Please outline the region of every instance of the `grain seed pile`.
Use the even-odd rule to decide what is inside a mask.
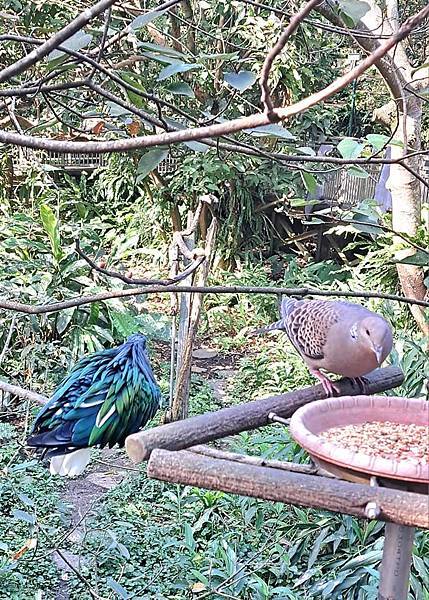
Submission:
[[[425,464],[429,463],[429,427],[423,425],[393,423],[388,421],[384,422],[375,421],[358,424],[332,428],[320,434],[323,439],[343,448],[373,456],[379,456],[386,459],[403,460]]]

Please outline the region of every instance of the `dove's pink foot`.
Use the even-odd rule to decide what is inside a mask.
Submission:
[[[340,393],[339,387],[335,385],[332,381],[317,369],[310,369],[310,373],[318,379],[319,379],[327,395],[327,397],[334,396],[335,392]]]

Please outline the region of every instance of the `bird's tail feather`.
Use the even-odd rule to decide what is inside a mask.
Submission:
[[[284,327],[283,320],[280,320],[270,325],[259,328],[248,332],[247,335],[251,336],[264,334],[270,331],[279,330],[284,330]]]
[[[90,459],[90,448],[83,448],[67,454],[54,456],[50,460],[50,471],[52,475],[75,477],[81,474],[86,467]]]

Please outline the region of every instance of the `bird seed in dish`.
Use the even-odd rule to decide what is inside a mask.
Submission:
[[[393,460],[406,460],[425,464],[429,463],[429,426],[410,424],[400,424],[387,421],[383,422],[374,421],[360,424],[331,428],[319,434],[323,439],[351,451]]]

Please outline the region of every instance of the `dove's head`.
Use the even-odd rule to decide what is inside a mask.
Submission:
[[[388,323],[380,316],[375,315],[366,317],[357,323],[355,330],[357,334],[357,340],[361,345],[366,347],[370,351],[374,353],[377,361],[378,366],[380,366],[389,354],[392,348],[393,343],[392,332]]]

